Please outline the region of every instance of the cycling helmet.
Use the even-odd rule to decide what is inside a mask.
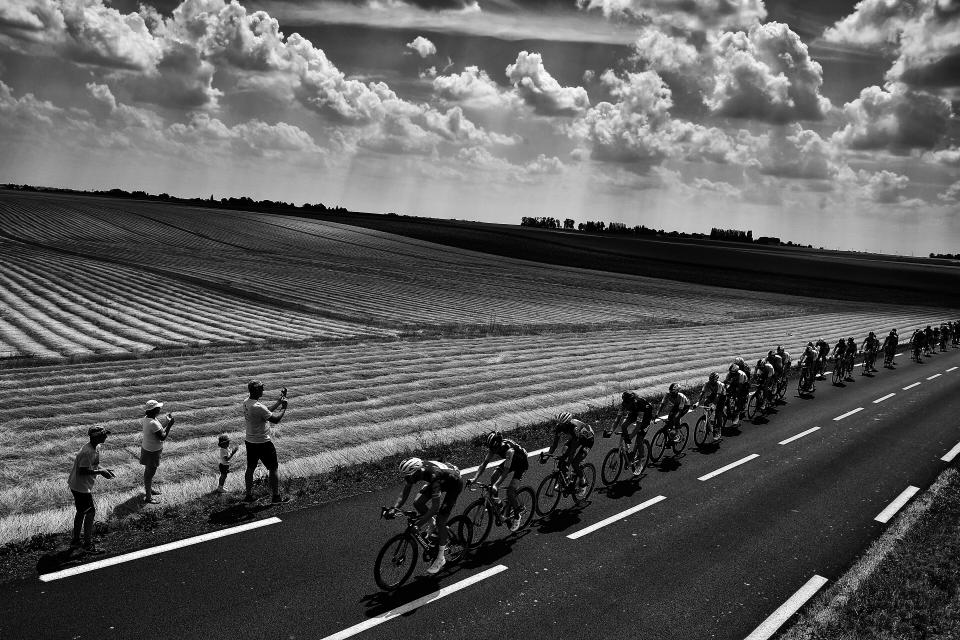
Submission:
[[[417,471],[423,466],[423,462],[421,458],[412,457],[401,462],[399,469],[399,473],[401,477],[406,478],[408,477]]]
[[[728,370],[731,373],[735,373],[740,370],[736,364],[731,364]]]
[[[745,362],[742,357],[739,357],[735,358],[734,363],[740,367],[744,366]]]
[[[776,349],[777,353],[781,353],[785,350],[784,349],[782,345],[778,345]]]
[[[873,338],[874,336],[875,338],[875,333],[872,331],[869,332],[869,337]]]
[[[769,356],[767,357],[772,357],[774,356],[774,352],[773,350],[769,350],[767,355]]]
[[[807,345],[808,348],[812,348],[814,347],[814,343],[811,341],[812,342],[808,342]]]
[[[502,443],[503,439],[502,433],[499,431],[491,431],[486,438],[486,445],[492,449],[498,447]]]
[[[556,415],[555,419],[558,425],[563,425],[568,423],[572,420],[573,416],[568,412],[563,412]]]
[[[632,401],[633,397],[632,393],[628,391],[626,391],[622,393],[621,397],[623,402],[627,402]]]
[[[712,372],[709,377],[710,382],[715,382],[719,380],[719,373],[717,372]]]
[[[671,383],[668,389],[668,393],[675,393],[679,391],[679,385],[676,383]]]

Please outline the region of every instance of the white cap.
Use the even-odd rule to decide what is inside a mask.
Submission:
[[[154,409],[158,408],[162,408],[163,403],[155,400],[149,400],[144,406],[144,412],[148,412]]]

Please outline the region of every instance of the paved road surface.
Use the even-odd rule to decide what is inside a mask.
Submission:
[[[832,581],[887,527],[874,518],[910,485],[925,489],[947,465],[941,458],[960,441],[960,368],[960,350],[914,364],[904,352],[895,371],[884,371],[837,388],[820,381],[815,399],[798,399],[793,382],[785,405],[765,424],[749,424],[713,451],[688,450],[679,458],[649,469],[638,486],[626,483],[595,493],[590,505],[537,522],[523,536],[504,539],[502,528],[462,566],[442,572],[439,579],[417,578],[393,595],[380,594],[372,579],[372,561],[382,542],[401,527],[400,521],[379,521],[378,506],[391,502],[395,493],[366,494],[325,506],[283,514],[281,523],[54,581],[27,580],[0,587],[0,638],[260,637],[265,638],[325,638],[474,576],[486,578],[357,634],[361,638],[491,638],[506,632],[507,637],[743,639],[816,574]],[[574,540],[567,536],[658,496],[666,498]],[[597,465],[616,439],[599,440],[590,460]],[[697,478],[754,454],[758,456],[706,481]],[[535,487],[550,467],[534,465],[526,481]],[[785,444],[778,443],[819,426],[817,430]],[[482,572],[501,565],[507,568],[491,575]],[[462,506],[478,494],[464,492]],[[834,419],[862,406],[862,410],[839,420]]]

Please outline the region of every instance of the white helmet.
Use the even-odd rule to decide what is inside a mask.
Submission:
[[[423,466],[423,461],[419,458],[413,457],[403,461],[399,467],[399,475],[404,478],[408,477],[417,471]]]
[[[563,425],[568,423],[572,420],[573,416],[567,412],[564,412],[557,414],[555,419],[558,425]]]

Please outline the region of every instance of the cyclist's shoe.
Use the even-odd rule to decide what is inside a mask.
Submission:
[[[585,497],[587,493],[587,488],[585,484],[582,486],[578,485],[574,493],[574,497],[579,500]]]
[[[636,478],[642,475],[643,471],[643,469],[642,468],[638,466],[634,466],[632,473],[632,477]]]
[[[445,549],[441,548],[438,553],[437,557],[431,566],[427,569],[427,573],[433,575],[438,574],[446,564]]]
[[[718,442],[723,439],[723,435],[722,434],[719,430],[715,430],[713,433],[713,439]]]
[[[521,522],[524,514],[524,507],[520,506],[513,515],[508,521],[508,527],[511,532],[517,531],[520,527]]]

